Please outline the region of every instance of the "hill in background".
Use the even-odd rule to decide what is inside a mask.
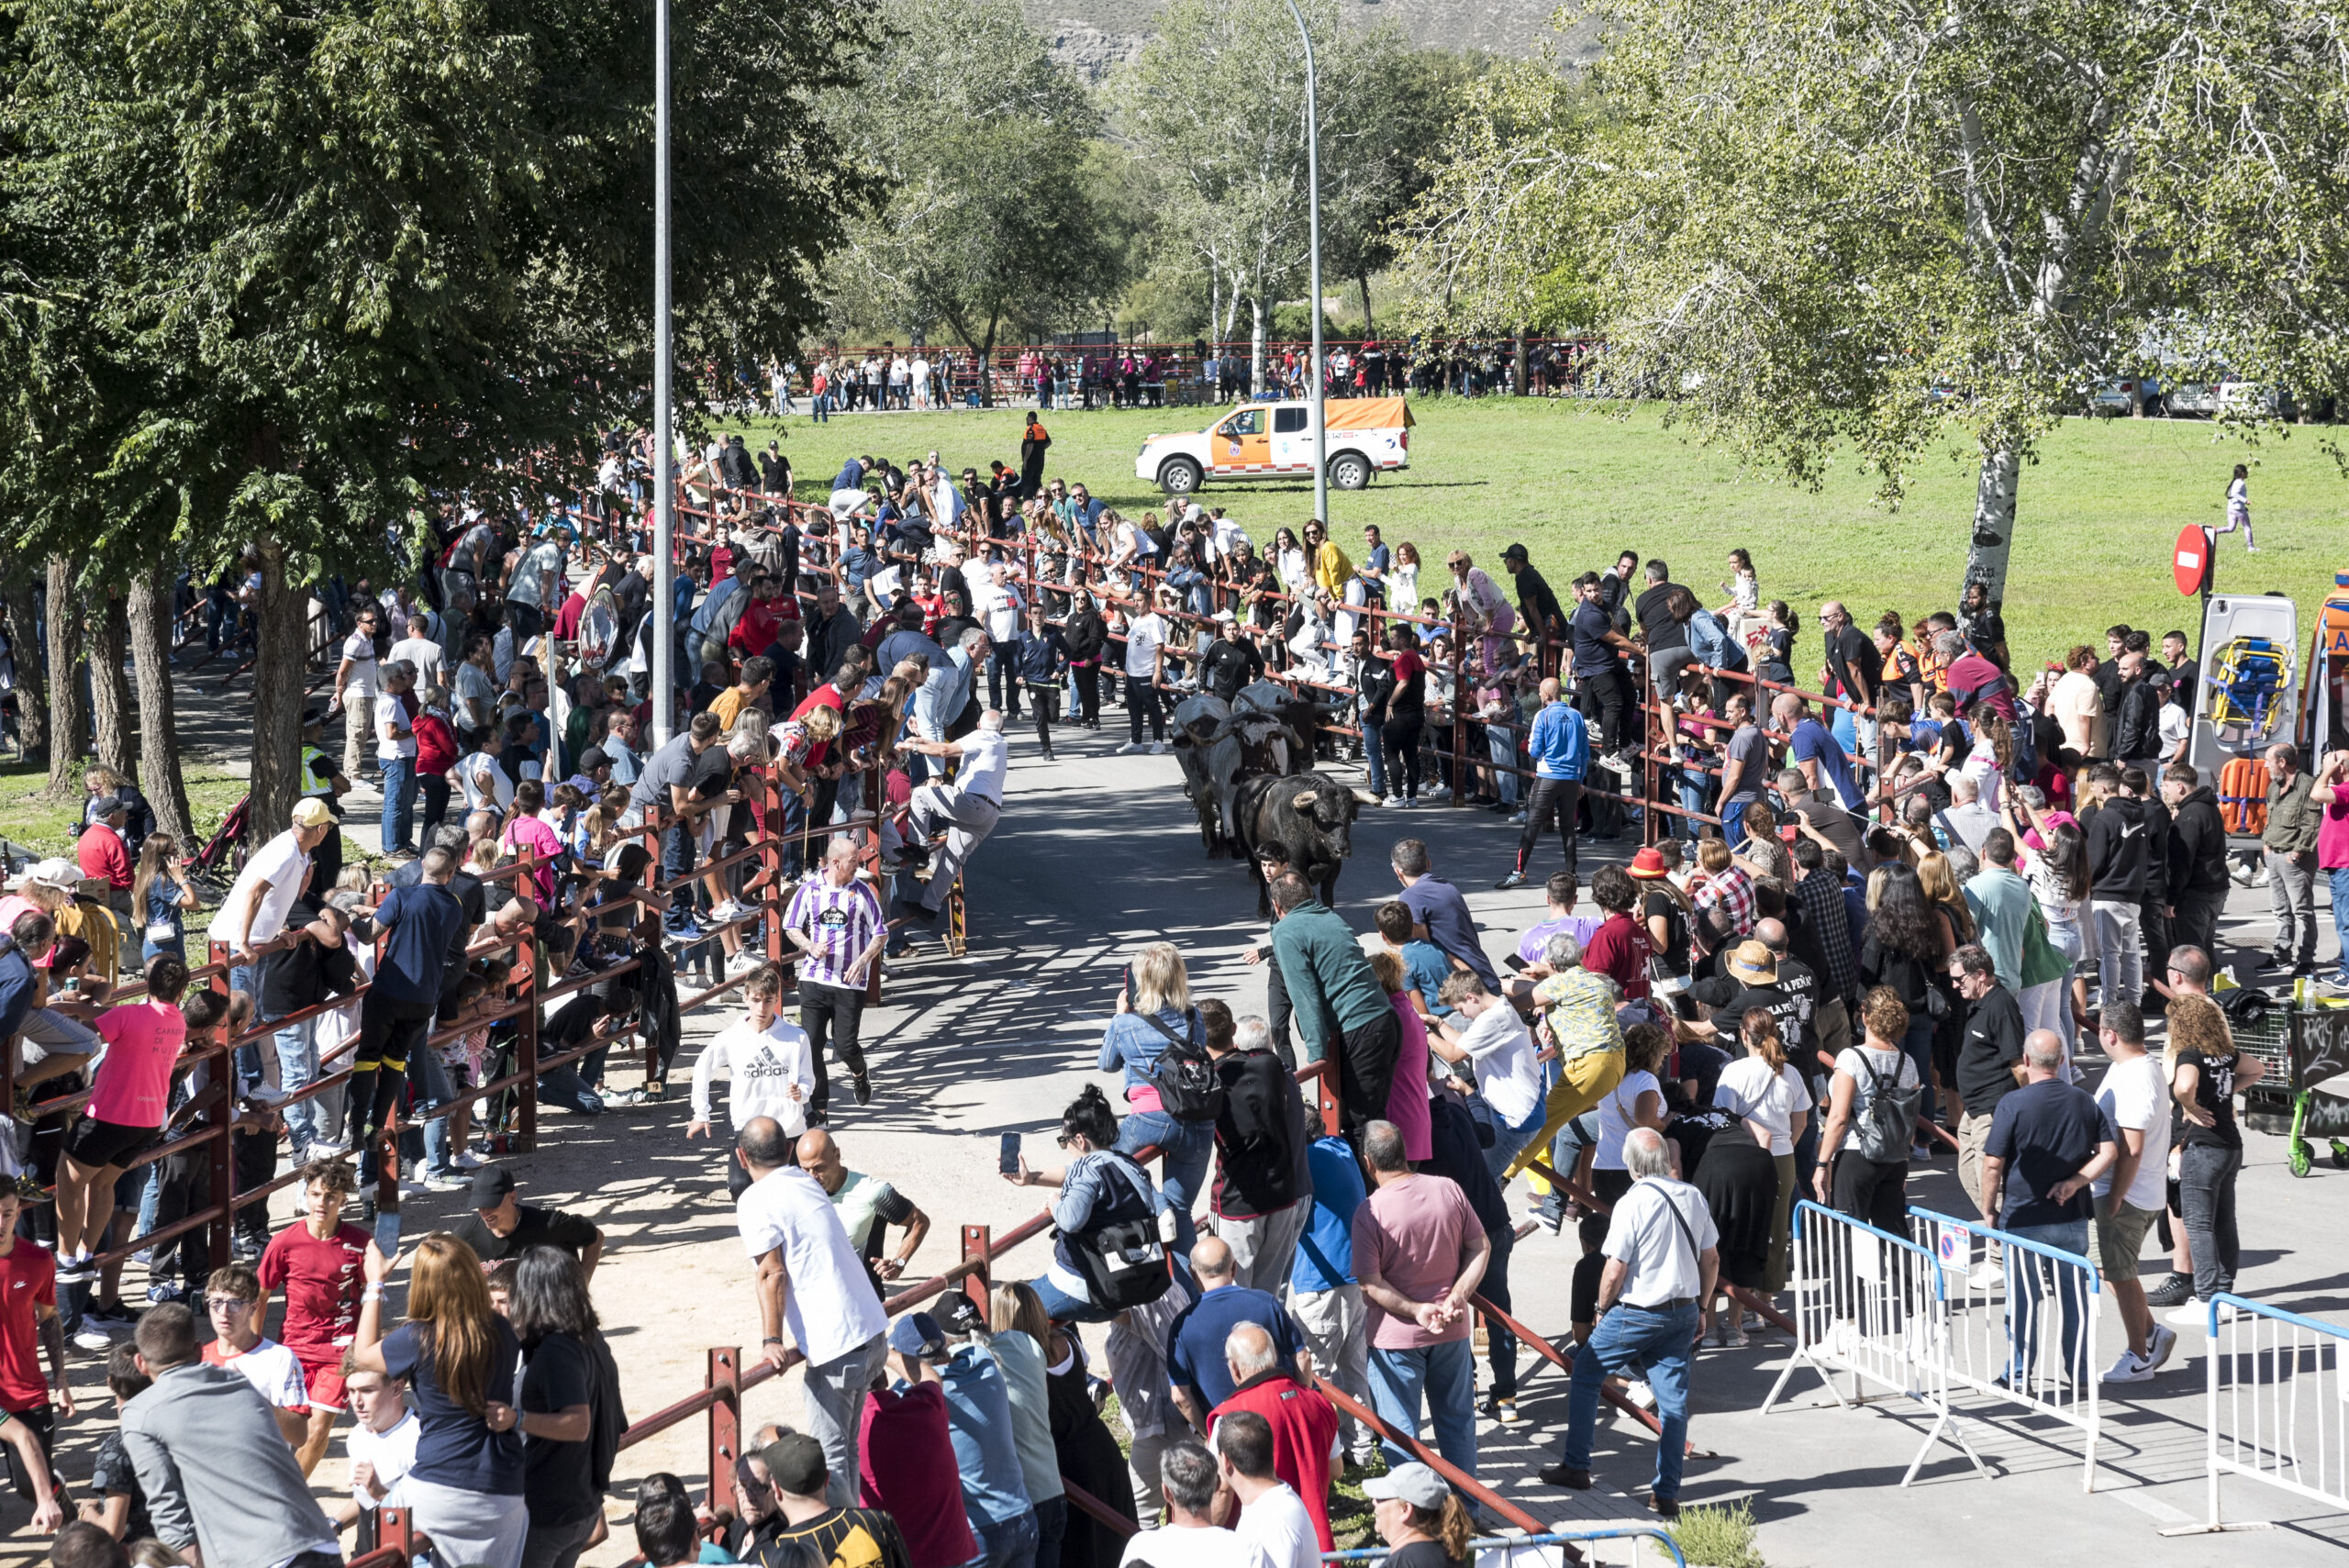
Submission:
[[[1484,50],[1512,58],[1531,57],[1545,42],[1555,50],[1562,63],[1581,66],[1599,53],[1599,25],[1590,18],[1573,17],[1563,32],[1553,25],[1554,0],[1344,0],[1347,17],[1366,27],[1393,22],[1416,44],[1460,50]],[[1154,33],[1159,0],[1021,0],[1028,21],[1050,40],[1055,55],[1096,83],[1137,53]]]

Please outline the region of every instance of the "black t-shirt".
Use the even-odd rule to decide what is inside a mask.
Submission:
[[[765,1548],[797,1542],[815,1549],[817,1559],[826,1563],[874,1563],[876,1568],[909,1568],[911,1557],[897,1524],[888,1513],[874,1509],[838,1507],[796,1526],[778,1518],[761,1530],[764,1540],[750,1559],[762,1563],[770,1560]],[[870,1556],[865,1541],[879,1556]]]
[[[1675,976],[1687,975],[1689,965],[1689,935],[1687,918],[1678,902],[1668,894],[1661,891],[1651,891],[1644,896],[1641,911],[1643,921],[1662,917],[1667,924],[1668,943],[1657,955],[1669,973]]]
[[[108,1433],[99,1443],[91,1476],[90,1489],[100,1501],[110,1494],[127,1494],[128,1500],[124,1540],[136,1540],[154,1534],[145,1496],[119,1429]]]
[[[1709,1020],[1724,1037],[1742,1040],[1742,1020],[1747,1009],[1764,1007],[1776,1023],[1790,1061],[1799,1060],[1804,1040],[1799,1001],[1783,987],[1743,985],[1713,1010]]]
[[[268,955],[261,967],[259,1003],[262,1018],[277,1018],[327,1000],[330,995],[348,994],[356,984],[356,962],[347,946],[328,950],[316,940],[306,940],[290,949]],[[285,922],[287,929],[305,928],[318,918],[323,901],[316,895],[306,895],[297,899]]]
[[[1636,603],[1636,617],[1646,637],[1647,649],[1652,653],[1687,647],[1687,628],[1671,615],[1668,604],[1676,585],[1668,582],[1654,585],[1641,594]]]
[[[732,760],[724,745],[713,745],[691,760],[685,782],[689,796],[700,800],[709,800],[724,795],[731,785]]]
[[[532,1435],[525,1441],[525,1491],[531,1524],[549,1528],[573,1523],[600,1509],[601,1496],[592,1479],[592,1441],[557,1441]],[[521,1381],[520,1409],[526,1414],[553,1414],[593,1403],[593,1369],[585,1349],[567,1333],[550,1333],[528,1351]]]
[[[1984,997],[1971,1005],[1954,1067],[1961,1101],[1969,1114],[1987,1117],[1996,1111],[1998,1103],[2017,1087],[2010,1065],[2022,1059],[2026,1029],[2018,1000],[2004,986],[1995,986]]]
[[[1619,662],[1616,651],[1605,639],[1614,629],[1611,618],[1602,605],[1585,600],[1577,605],[1568,620],[1574,673],[1579,675],[1613,671]]]
[[[1862,695],[1854,678],[1866,684],[1866,700],[1873,702],[1879,690],[1883,662],[1871,636],[1855,626],[1847,625],[1825,638],[1827,661],[1839,686],[1836,695],[1860,700]]]
[[[729,688],[726,684],[710,683],[706,681],[696,681],[689,690],[689,706],[691,713],[697,714],[708,710],[718,695]]]
[[[510,1234],[501,1239],[489,1229],[476,1212],[466,1217],[451,1232],[466,1243],[485,1264],[502,1261],[535,1245],[557,1247],[579,1258],[597,1240],[598,1229],[584,1218],[547,1207],[518,1205],[518,1223]]]
[[[2203,1144],[2238,1150],[2243,1146],[2232,1103],[2239,1054],[2232,1053],[2221,1058],[2210,1058],[2196,1047],[2178,1051],[2174,1067],[2194,1066],[2200,1070],[2195,1095],[2196,1106],[2213,1117],[2215,1125],[2207,1128],[2179,1113],[2176,1140],[2180,1144]]]
[[[1821,989],[1816,970],[1798,958],[1782,956],[1778,961],[1777,989],[1790,996],[1796,1004],[1799,1034],[1786,1034],[1790,1061],[1808,1080],[1824,1075],[1815,1058],[1818,1038],[1815,1023]],[[1790,904],[1786,923],[1794,927],[1798,912]]]

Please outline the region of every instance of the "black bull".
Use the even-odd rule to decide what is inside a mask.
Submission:
[[[1257,888],[1260,917],[1271,914],[1268,892],[1255,851],[1262,845],[1277,842],[1286,851],[1291,869],[1315,886],[1323,904],[1334,907],[1334,888],[1343,862],[1351,854],[1351,831],[1361,800],[1353,791],[1316,771],[1289,775],[1252,777],[1240,783],[1235,802],[1235,823],[1241,850]]]

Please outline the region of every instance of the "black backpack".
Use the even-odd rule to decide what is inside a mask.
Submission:
[[[1854,1153],[1876,1163],[1895,1164],[1906,1162],[1914,1145],[1916,1111],[1921,1094],[1921,1084],[1900,1086],[1900,1066],[1897,1063],[1888,1084],[1864,1050],[1857,1053],[1867,1078],[1869,1091],[1867,1101],[1855,1117],[1851,1146]]]
[[[1165,1293],[1172,1277],[1158,1216],[1152,1212],[1150,1179],[1130,1157],[1110,1151],[1117,1171],[1144,1201],[1144,1212],[1140,1218],[1101,1225],[1081,1232],[1064,1234],[1069,1252],[1094,1307],[1119,1312],[1153,1301]]]
[[[1179,1121],[1213,1123],[1219,1116],[1224,1105],[1224,1087],[1215,1063],[1203,1046],[1201,1020],[1195,1008],[1187,1016],[1187,1033],[1177,1037],[1153,1014],[1140,1014],[1143,1020],[1166,1038],[1168,1043],[1144,1074],[1145,1081],[1158,1092],[1163,1111]]]

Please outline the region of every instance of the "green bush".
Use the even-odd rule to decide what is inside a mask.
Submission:
[[[1689,1564],[1713,1568],[1767,1568],[1754,1542],[1754,1528],[1750,1499],[1729,1505],[1686,1507],[1668,1531]]]

